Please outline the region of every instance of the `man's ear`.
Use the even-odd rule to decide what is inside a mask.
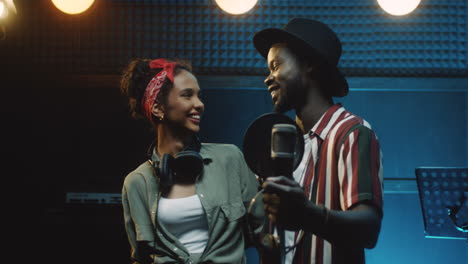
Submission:
[[[164,110],[162,106],[159,104],[157,103],[153,104],[151,111],[153,115],[160,120],[163,120],[164,118]]]
[[[319,76],[322,74],[320,69],[321,65],[317,63],[307,63],[309,64],[305,65],[305,76],[306,76],[312,80],[316,80],[321,77]]]
[[[319,64],[313,63],[308,63],[305,67],[307,75],[308,74],[310,74],[317,70],[319,66]]]

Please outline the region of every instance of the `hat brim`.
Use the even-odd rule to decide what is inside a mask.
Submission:
[[[311,46],[309,44],[299,37],[282,29],[276,28],[270,28],[259,31],[255,34],[253,38],[254,45],[258,52],[267,60],[269,50],[273,44],[280,43],[286,43],[300,54],[309,57],[318,59],[326,69],[333,77],[329,84],[333,90],[332,92],[332,96],[337,97],[342,97],[347,95],[349,90],[348,84],[344,76],[336,66],[329,63]]]

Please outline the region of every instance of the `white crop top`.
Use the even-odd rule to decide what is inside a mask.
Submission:
[[[172,199],[169,199],[161,197],[158,204],[158,219],[161,224],[179,240],[190,253],[203,253],[208,240],[208,224],[207,219],[199,198],[198,195],[193,195],[188,197]]]

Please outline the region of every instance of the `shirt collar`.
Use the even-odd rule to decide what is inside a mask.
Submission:
[[[208,154],[206,148],[203,147],[203,142],[199,154],[202,156],[203,160],[211,160],[212,158],[212,157],[209,152]],[[151,161],[156,162],[158,165],[160,161],[159,155],[158,157],[156,150],[156,149],[154,146],[151,157]]]
[[[328,108],[326,112],[323,114],[319,120],[308,133],[311,138],[314,135],[318,136],[320,139],[324,140],[328,134],[331,128],[340,114],[345,111],[344,107],[340,104],[342,103],[337,103]]]

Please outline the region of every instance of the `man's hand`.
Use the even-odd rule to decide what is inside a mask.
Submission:
[[[270,177],[262,184],[265,191],[263,197],[265,212],[269,216],[270,221],[275,222],[286,230],[298,230],[303,228],[303,224],[306,204],[307,204],[308,200],[301,186],[296,182],[283,176],[277,177]]]

